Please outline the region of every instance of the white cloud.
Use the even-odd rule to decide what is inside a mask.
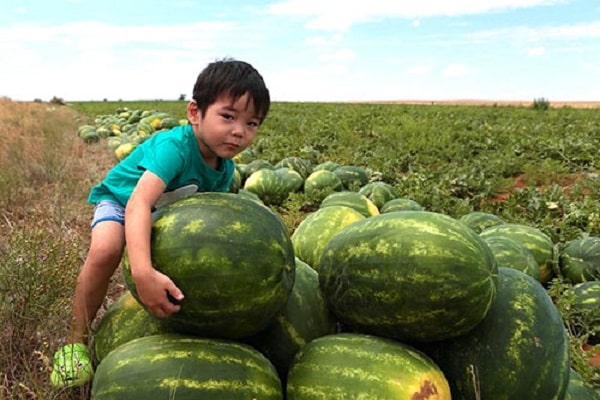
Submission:
[[[437,16],[449,16],[468,15],[522,8],[550,5],[565,2],[565,0],[459,0],[455,1],[439,0],[422,0],[418,2],[379,0],[372,0],[350,6],[346,0],[285,0],[269,4],[266,10],[267,13],[277,15],[301,16],[308,18],[307,28],[333,31],[349,29],[354,24],[390,17],[410,18],[414,19]]]
[[[523,42],[538,42],[544,40],[556,39],[575,40],[600,38],[600,21],[587,23],[566,24],[555,26],[528,27],[524,26],[519,26],[508,28],[484,30],[483,31],[471,32],[467,35],[474,41],[481,41],[513,39]]]

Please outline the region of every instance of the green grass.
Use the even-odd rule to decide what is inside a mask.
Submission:
[[[508,221],[528,224],[541,228],[558,245],[584,234],[600,236],[600,183],[598,178],[597,143],[600,136],[599,109],[548,108],[542,112],[533,108],[510,107],[298,103],[275,103],[254,145],[259,157],[274,164],[286,156],[301,156],[317,163],[332,161],[345,165],[362,165],[394,186],[401,197],[411,198],[430,210],[458,217],[476,209],[493,213]],[[0,100],[0,256],[0,399],[87,399],[89,390],[54,391],[47,383],[52,353],[67,336],[71,297],[77,273],[87,250],[91,208],[85,201],[89,190],[116,161],[105,140],[86,145],[77,135],[77,126],[94,122],[96,116],[115,113],[119,108],[161,110],[182,119],[185,114],[185,102],[82,102],[63,107],[40,103],[28,104]],[[302,193],[294,193],[280,206],[275,208],[291,231],[312,211],[318,207],[317,200]],[[587,355],[581,352],[581,335],[571,335],[574,368],[600,388],[600,371],[587,365]],[[558,297],[567,283],[555,281],[551,294]],[[571,317],[564,301],[559,304],[568,327]],[[117,293],[121,283],[117,276],[111,288]]]

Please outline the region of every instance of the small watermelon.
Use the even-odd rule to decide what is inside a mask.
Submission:
[[[321,201],[319,208],[322,208],[335,205],[340,205],[349,207],[354,209],[367,217],[379,215],[379,211],[375,204],[365,196],[357,192],[349,191],[342,191],[340,192],[336,192],[329,195]]]
[[[504,267],[517,269],[523,272],[537,280],[540,281],[540,271],[538,263],[532,253],[526,248],[518,242],[508,237],[502,236],[488,236],[490,237],[483,238],[490,248],[499,267]]]
[[[587,281],[600,280],[600,237],[587,236],[569,241],[559,252],[559,268],[561,273],[569,282],[577,284]]]
[[[380,209],[382,208],[385,203],[396,198],[398,198],[398,194],[396,190],[392,185],[385,182],[379,181],[376,181],[368,183],[359,189],[359,193],[364,195],[368,198]]]
[[[340,179],[342,183],[345,190],[353,191],[357,191],[369,182],[369,175],[367,171],[364,167],[351,165],[344,165],[337,168],[333,171]]]
[[[334,192],[343,190],[343,184],[339,177],[333,172],[326,170],[320,170],[312,173],[305,179],[303,188],[305,193],[316,198],[319,203],[330,194]]]
[[[510,223],[505,223],[492,226],[482,230],[480,234],[484,239],[493,236],[501,236],[510,238],[520,243],[532,253],[538,263],[540,270],[540,282],[547,283],[554,275],[553,262],[554,264],[554,244],[549,236],[536,227],[522,224]]]
[[[414,200],[407,198],[396,198],[386,202],[381,208],[380,212],[385,213],[397,211],[423,211],[424,207],[420,204]]]
[[[480,211],[474,211],[461,216],[459,220],[474,230],[478,233],[480,233],[485,229],[494,226],[506,223],[503,219],[498,216],[494,214]]]
[[[594,389],[590,384],[588,384],[578,372],[571,368],[569,382],[567,388],[566,395],[564,400],[600,400],[600,396]]]

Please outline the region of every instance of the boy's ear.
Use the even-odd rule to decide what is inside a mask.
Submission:
[[[192,124],[196,124],[200,122],[201,116],[201,112],[196,103],[194,100],[193,100],[188,103],[187,108],[187,118],[191,125]]]

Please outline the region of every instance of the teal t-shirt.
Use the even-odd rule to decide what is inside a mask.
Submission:
[[[231,159],[221,159],[217,170],[205,164],[191,125],[177,126],[167,132],[157,133],[139,145],[125,158],[113,167],[102,182],[92,188],[87,201],[94,204],[102,200],[112,200],[126,206],[133,190],[144,171],[148,170],[160,177],[166,185],[165,193],[187,186],[194,185],[199,192],[227,192],[231,183],[235,166]]]

